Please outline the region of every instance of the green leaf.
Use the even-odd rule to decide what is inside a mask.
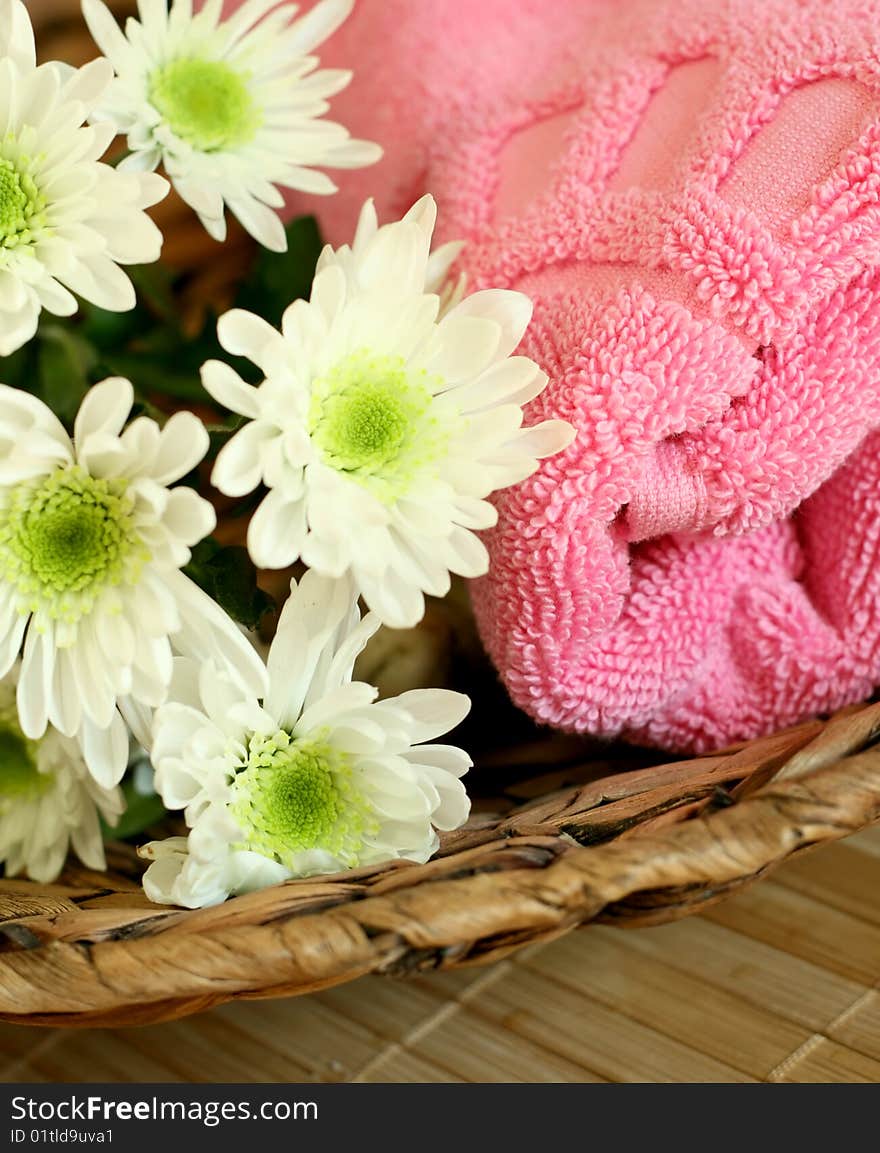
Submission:
[[[311,215],[295,219],[286,228],[288,248],[287,253],[275,253],[263,250],[257,260],[249,276],[241,287],[236,300],[236,306],[253,312],[267,320],[270,324],[279,325],[284,311],[293,300],[309,296],[317,262],[323,247],[323,243],[317,222]]]
[[[137,303],[134,309],[124,312],[111,312],[83,302],[76,322],[84,337],[104,352],[119,351],[138,339],[142,339],[164,326],[175,332],[180,332],[174,294],[175,285],[173,277],[163,265],[129,267],[127,271],[136,289]]]
[[[250,629],[255,629],[267,611],[274,607],[273,599],[257,586],[257,570],[250,558],[246,548],[239,546],[222,547],[211,536],[194,547],[191,561],[184,572],[210,596],[235,620]]]
[[[147,308],[158,318],[164,321],[177,321],[177,308],[175,296],[175,276],[167,267],[161,264],[129,266],[127,272],[136,290],[139,306]]]
[[[98,362],[98,356],[93,346],[72,327],[54,323],[43,325],[38,335],[36,393],[64,424],[72,422],[84,396],[93,382],[92,374]]]
[[[15,388],[33,392],[35,388],[37,379],[37,367],[36,363],[37,349],[37,341],[32,341],[7,357],[0,357],[0,382]]]
[[[123,783],[122,789],[126,804],[126,809],[115,826],[111,826],[102,821],[104,840],[124,840],[132,837],[163,820],[167,812],[160,798],[155,794],[144,795],[136,790],[133,781],[129,779]]]
[[[101,359],[111,375],[123,376],[131,380],[139,396],[158,394],[193,403],[211,403],[210,397],[202,386],[198,370],[179,365],[170,353],[165,355],[150,355],[133,351],[129,352],[110,353]]]

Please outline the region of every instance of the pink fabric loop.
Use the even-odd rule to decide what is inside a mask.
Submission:
[[[668,533],[698,532],[707,522],[708,504],[705,483],[701,473],[689,470],[686,452],[675,441],[667,441],[659,445],[645,467],[637,487],[624,511],[623,523],[627,539],[634,543],[652,539]]]

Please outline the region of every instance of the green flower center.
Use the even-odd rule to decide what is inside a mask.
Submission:
[[[0,812],[18,802],[36,799],[50,788],[52,777],[38,771],[36,759],[37,743],[24,737],[13,715],[0,717]]]
[[[353,785],[351,768],[346,759],[323,741],[292,738],[287,732],[280,731],[269,737],[255,734],[250,737],[248,765],[234,778],[231,811],[242,828],[244,840],[240,846],[296,869],[296,854],[317,849],[332,853],[349,866],[356,864],[364,834],[375,828],[368,806]]]
[[[320,417],[315,425],[314,438],[328,458],[332,458],[338,468],[348,471],[361,469],[372,470],[395,460],[405,439],[410,422],[406,403],[400,392],[395,390],[396,381],[364,379],[349,387],[330,394],[322,404]]]
[[[200,151],[211,152],[240,145],[253,138],[260,124],[260,120],[247,85],[247,77],[221,62],[194,58],[181,58],[167,64],[153,75],[150,90],[151,101],[175,134]]]
[[[90,610],[100,590],[109,584],[134,583],[149,554],[139,542],[132,520],[133,501],[127,496],[125,481],[93,478],[79,467],[60,469],[36,482],[22,484],[13,491],[7,507],[0,514],[0,575],[17,586],[25,610],[45,609],[55,619],[76,620]]]
[[[39,225],[46,202],[30,175],[20,170],[11,160],[0,157],[0,247],[11,248],[31,242],[34,228]]]
[[[426,373],[414,374],[400,357],[375,356],[365,351],[351,355],[313,382],[309,416],[309,433],[327,465],[370,487],[385,500],[393,500],[404,493],[416,474],[440,456],[447,441],[431,411],[433,398]]]

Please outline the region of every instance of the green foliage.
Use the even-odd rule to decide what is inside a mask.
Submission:
[[[42,325],[35,339],[9,357],[0,359],[0,379],[4,383],[36,395],[66,424],[71,424],[84,394],[94,381],[93,374],[97,361],[97,354],[92,344],[71,326],[53,319]]]
[[[105,840],[126,840],[161,822],[166,817],[166,810],[160,798],[154,793],[144,795],[136,790],[133,780],[129,778],[122,786],[126,807],[115,826],[111,826],[102,821],[102,832]]]
[[[274,607],[274,600],[257,586],[257,571],[246,549],[240,546],[221,546],[210,536],[194,547],[191,561],[184,571],[235,620],[250,629],[256,628],[267,611]]]
[[[256,313],[274,325],[279,326],[284,309],[295,299],[308,298],[316,265],[324,245],[315,218],[307,216],[292,221],[287,228],[288,252],[280,254],[263,250],[258,257],[252,274],[242,285],[236,301],[236,306]]]
[[[81,402],[93,381],[93,374],[98,362],[97,350],[73,328],[47,323],[42,327],[37,348],[37,379],[40,399],[66,424],[72,423]]]
[[[231,357],[220,348],[216,335],[216,315],[209,313],[202,332],[194,336],[184,333],[176,301],[181,281],[160,264],[128,269],[137,291],[137,306],[126,313],[109,312],[82,302],[80,312],[69,320],[44,314],[36,338],[12,356],[0,359],[0,381],[39,396],[67,425],[71,424],[84,393],[93,384],[110,375],[126,376],[134,384],[137,398],[146,409],[151,397],[158,402],[164,397],[189,405],[212,405],[200,381],[200,368],[208,359],[221,358],[231,362],[247,381],[258,383],[258,370],[246,360]],[[308,296],[322,243],[315,218],[301,217],[287,225],[288,252],[281,254],[260,250],[236,297],[235,306],[253,311],[276,326],[291,300]]]

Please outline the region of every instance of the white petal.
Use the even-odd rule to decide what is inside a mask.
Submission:
[[[186,838],[169,838],[163,842],[152,842],[138,850],[141,856],[156,858],[146,871],[143,878],[144,893],[150,901],[159,904],[177,904],[176,893],[178,879],[189,857],[186,851],[180,851],[177,846],[186,846]],[[225,898],[225,893],[219,899]]]
[[[522,430],[508,443],[519,452],[541,459],[554,455],[569,446],[576,437],[576,429],[567,422],[559,420],[549,420]]]
[[[452,830],[461,827],[466,821],[470,812],[470,800],[464,787],[459,780],[442,771],[435,769],[427,765],[423,769],[424,774],[437,791],[440,803],[431,816],[431,822],[439,830]]]
[[[240,309],[234,309],[221,316],[217,326],[218,338],[222,347],[229,353],[246,357],[266,371],[267,354],[283,343],[282,335],[266,321],[255,315]]]
[[[185,486],[180,486],[170,491],[163,519],[163,523],[175,537],[190,548],[211,533],[216,525],[216,514],[211,504],[192,489]]]
[[[287,239],[284,225],[278,214],[266,205],[254,198],[234,197],[227,200],[229,208],[245,229],[259,244],[273,252],[282,253],[287,251]]]
[[[39,631],[32,620],[26,637],[16,697],[20,724],[23,732],[32,739],[39,739],[46,730],[53,676],[54,639],[52,633]]]
[[[0,676],[6,676],[19,654],[24,633],[29,619],[28,615],[17,613],[12,606],[9,613],[4,615],[4,625],[6,625],[0,644]]]
[[[268,443],[279,435],[278,429],[262,421],[252,421],[235,433],[218,454],[212,471],[211,480],[215,487],[228,496],[239,497],[247,494],[257,487],[263,477],[264,457]]]
[[[111,61],[118,71],[122,71],[134,58],[134,52],[105,4],[98,0],[82,0],[82,12],[94,40],[101,50]]]
[[[175,189],[180,196],[199,216],[211,221],[223,222],[224,212],[224,203],[221,191],[218,187],[203,183],[191,178],[179,177],[172,169],[170,173]]]
[[[114,70],[111,62],[103,58],[98,58],[73,71],[63,90],[62,99],[67,102],[78,101],[91,106],[98,101],[113,80]]]
[[[230,710],[243,701],[242,689],[223,671],[210,663],[202,666],[199,675],[199,696],[207,716],[222,730],[226,732],[229,721]]]
[[[430,244],[436,224],[437,216],[437,203],[432,195],[426,194],[417,201],[408,211],[402,219],[413,222],[421,229],[425,236],[426,243]]]
[[[501,337],[501,329],[494,321],[476,317],[458,315],[456,310],[442,319],[437,327],[440,340],[437,352],[427,363],[428,370],[439,375],[449,385],[478,376],[491,364],[496,355]]]
[[[228,670],[245,691],[258,698],[263,698],[266,690],[266,670],[257,653],[235,624],[211,598],[180,572],[167,573],[166,583],[176,597],[181,611],[181,628],[173,639],[176,648],[181,655],[199,659],[213,659]]]
[[[356,253],[363,249],[378,230],[378,220],[374,200],[370,197],[363,205],[360,213],[352,246],[352,251]]]
[[[465,528],[477,530],[493,527],[498,522],[498,513],[496,508],[487,501],[465,495],[457,495],[454,500],[454,515],[456,523]]]
[[[367,605],[388,627],[399,629],[414,628],[424,616],[425,607],[423,593],[417,586],[407,582],[390,568],[380,577],[357,572],[357,581]]]
[[[448,319],[467,318],[477,318],[493,321],[501,328],[501,336],[496,356],[500,358],[509,356],[519,344],[531,320],[533,305],[529,298],[514,290],[490,289],[471,294],[449,312]]]
[[[27,10],[21,0],[7,0],[0,8],[0,49],[3,55],[11,57],[22,69],[32,68],[35,64],[36,56],[33,31]]]
[[[220,404],[230,410],[251,419],[258,417],[260,409],[258,393],[256,389],[244,382],[237,372],[223,361],[211,360],[202,367],[201,378],[206,391]]]
[[[294,25],[293,34],[290,40],[290,49],[300,55],[307,55],[317,46],[327,39],[349,16],[354,6],[354,0],[322,0]]]
[[[108,788],[117,784],[122,778],[127,768],[129,751],[128,731],[120,715],[117,711],[110,726],[104,729],[99,728],[85,716],[79,738],[84,758],[92,775],[99,784]]]
[[[333,322],[344,306],[346,297],[346,278],[342,269],[335,265],[330,265],[317,274],[313,282],[310,299],[310,303],[321,310],[329,324]]]
[[[82,715],[82,699],[70,656],[69,650],[61,650],[56,653],[50,720],[61,732],[67,735],[75,734],[80,726]]]
[[[409,691],[389,700],[388,706],[405,709],[411,719],[410,740],[415,745],[434,739],[447,733],[463,721],[470,711],[471,701],[466,695],[448,690],[425,689]],[[382,709],[384,701],[377,706]]]
[[[256,567],[268,569],[281,569],[290,566],[298,559],[307,531],[305,501],[287,501],[282,492],[276,489],[268,493],[255,512],[248,527],[247,542],[250,555]]]
[[[351,554],[346,542],[340,536],[320,535],[313,531],[307,535],[301,550],[301,559],[308,567],[328,577],[341,578],[349,568],[351,561]]]
[[[161,485],[171,484],[185,476],[199,464],[208,450],[210,442],[209,435],[203,423],[195,414],[185,411],[180,411],[173,414],[161,430],[157,454],[150,468],[150,474],[155,482]]]
[[[428,254],[421,229],[413,222],[399,222],[380,229],[367,245],[359,264],[359,277],[361,285],[368,290],[387,292],[397,297],[405,297],[420,294],[424,287]]]
[[[6,357],[11,355],[31,340],[36,334],[39,321],[40,308],[36,295],[32,294],[22,306],[14,312],[0,309],[0,356]]]
[[[547,383],[547,377],[534,362],[524,357],[511,357],[494,365],[476,379],[456,389],[454,393],[455,402],[464,413],[477,412],[501,405],[514,404],[523,406],[543,391]]]
[[[445,744],[419,744],[402,755],[412,763],[420,765],[431,765],[457,778],[463,776],[472,767],[473,763],[469,755],[458,747]]]
[[[115,437],[120,434],[130,413],[134,400],[134,390],[130,382],[122,378],[109,378],[92,387],[83,399],[75,421],[74,438],[77,447],[84,445],[87,437],[99,433]]]
[[[334,689],[349,679],[354,656],[348,669],[338,669],[338,649],[346,647],[349,635],[357,629],[358,614],[356,589],[351,579],[331,580],[309,570],[298,584],[291,582],[291,594],[284,606],[267,661],[269,686],[265,707],[290,727],[295,724],[306,701],[323,696],[330,686],[327,674],[332,672]]]
[[[443,556],[451,571],[468,578],[474,578],[484,575],[489,569],[489,556],[486,547],[480,539],[467,529],[456,526],[443,543]]]

